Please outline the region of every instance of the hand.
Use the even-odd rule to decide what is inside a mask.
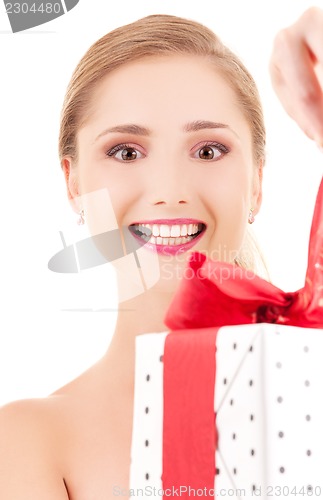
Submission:
[[[275,39],[270,64],[270,70],[273,86],[286,111],[298,124],[308,137],[314,140],[319,146],[323,148],[323,9],[312,7],[303,13],[301,17],[291,26],[279,32]]]

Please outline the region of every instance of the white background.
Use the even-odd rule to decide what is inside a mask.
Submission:
[[[117,304],[115,272],[107,265],[74,275],[51,273],[47,267],[48,260],[63,247],[58,231],[63,231],[67,241],[77,218],[66,201],[65,188],[57,154],[59,115],[66,87],[74,67],[92,43],[112,29],[150,14],[172,14],[197,20],[211,28],[241,57],[256,79],[263,101],[268,134],[268,156],[265,174],[264,199],[262,210],[253,226],[268,262],[273,283],[286,291],[292,291],[303,286],[306,267],[308,238],[315,198],[322,172],[323,156],[283,111],[271,88],[268,70],[268,65],[273,39],[278,30],[292,23],[311,2],[304,0],[269,2],[258,0],[202,0],[186,2],[182,0],[120,0],[114,2],[99,0],[80,0],[79,4],[69,13],[51,22],[25,32],[12,34],[2,2],[0,8],[0,228],[1,236],[0,261],[0,405],[14,399],[45,396],[76,376],[104,354],[114,329]]]

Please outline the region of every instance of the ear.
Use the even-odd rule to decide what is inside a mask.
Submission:
[[[77,168],[73,161],[71,157],[64,157],[61,162],[61,166],[64,174],[66,185],[68,198],[73,209],[77,213],[79,213],[81,209],[81,206],[78,198],[80,195],[78,179],[78,173]]]
[[[254,172],[253,186],[252,193],[251,207],[253,208],[253,214],[256,215],[259,211],[261,206],[262,200],[262,193],[263,171],[264,163],[262,159],[259,164],[256,168]]]

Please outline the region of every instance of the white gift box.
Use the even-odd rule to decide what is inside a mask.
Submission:
[[[222,327],[218,332],[216,342],[216,379],[214,395],[218,440],[214,489],[217,498],[228,497],[238,500],[254,498],[269,499],[280,497],[301,498],[323,498],[323,330],[268,324],[245,325]],[[136,339],[135,391],[130,479],[130,487],[133,495],[163,497],[162,472],[163,456],[163,351],[168,332],[140,335]]]

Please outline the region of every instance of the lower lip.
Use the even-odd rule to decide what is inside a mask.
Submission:
[[[154,244],[147,242],[142,245],[149,250],[165,255],[174,255],[185,252],[194,246],[201,238],[205,230],[203,230],[199,235],[188,242],[183,244],[175,245],[162,245]],[[131,232],[132,235],[142,243],[143,243],[143,239]]]

